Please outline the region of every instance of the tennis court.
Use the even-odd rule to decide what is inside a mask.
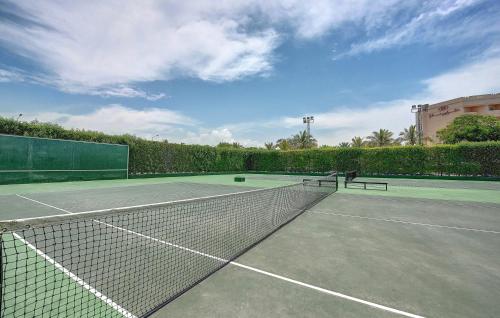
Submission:
[[[389,179],[389,192],[343,189],[341,180],[337,193],[331,185],[303,184],[301,176],[242,174],[247,182],[234,183],[234,175],[225,175],[11,185],[0,187],[0,220],[31,219],[7,224],[12,230],[3,235],[3,258],[2,315],[6,317],[60,316],[157,317],[496,317],[500,311],[500,182]],[[23,228],[24,223],[37,225]]]

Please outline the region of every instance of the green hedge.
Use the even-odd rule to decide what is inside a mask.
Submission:
[[[92,131],[65,129],[55,124],[32,122],[20,122],[0,117],[0,133],[8,134],[123,144],[128,144],[130,152],[129,170],[132,175],[163,174],[186,172],[226,172],[245,171],[292,172],[313,173],[317,172],[358,170],[362,175],[440,175],[467,176],[500,176],[500,142],[463,143],[452,145],[440,145],[431,147],[411,146],[376,148],[333,148],[285,151],[250,149],[236,149],[194,145],[175,144],[158,141],[151,141],[129,135],[114,136]]]
[[[338,148],[288,151],[258,151],[251,155],[251,170],[262,171],[307,172],[322,172],[332,170],[340,171],[357,170],[363,175],[469,175],[500,176],[500,142],[483,142],[479,143],[463,143],[452,145],[437,145],[432,147],[412,146],[369,148]]]
[[[209,146],[189,145],[176,144],[161,142],[156,142],[139,140],[130,146],[130,153],[129,170],[131,174],[159,174],[185,172],[222,172],[245,171],[245,161],[248,155],[247,151],[243,149],[236,149],[218,148]]]

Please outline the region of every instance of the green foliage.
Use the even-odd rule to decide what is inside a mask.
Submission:
[[[393,137],[393,132],[390,131],[386,129],[381,129],[378,131],[374,131],[373,130],[372,135],[366,137],[368,141],[368,145],[370,146],[377,147],[381,147],[388,146],[394,143],[395,141]]]
[[[147,140],[130,135],[112,136],[97,132],[81,130],[68,130],[54,124],[20,122],[0,117],[0,133],[30,136],[100,142],[128,144],[130,153],[129,170],[132,175],[140,175],[191,172],[197,173],[204,172],[264,171],[277,172],[299,172],[303,173],[356,170],[365,175],[401,174],[406,175],[471,175],[500,176],[500,142],[459,143],[454,145],[440,145],[431,147],[417,146],[365,147],[325,147],[308,149],[292,150],[287,139],[278,140],[276,147],[282,150],[274,150],[245,148],[221,147],[175,144],[164,142]]]
[[[100,142],[129,145],[129,173],[134,174],[149,174],[183,172],[208,172],[241,171],[245,170],[245,165],[248,154],[238,143],[230,144],[229,148],[193,145],[172,144],[164,141],[153,141],[129,135],[109,135],[99,132],[82,130],[66,129],[56,124],[49,123],[31,122],[23,122],[0,117],[0,133],[4,134],[39,137],[72,140]]]
[[[362,147],[366,145],[366,143],[362,137],[356,136],[351,139],[351,146],[354,147]]]
[[[286,151],[291,149],[292,147],[289,142],[288,139],[279,139],[276,143],[276,148],[278,148],[280,150]]]
[[[289,139],[289,143],[291,144],[294,149],[299,149],[316,148],[317,146],[317,140],[305,131],[302,131],[300,132]]]
[[[237,142],[230,143],[228,142],[221,142],[215,147],[222,148],[233,148],[238,149],[243,148],[243,146]]]
[[[305,172],[309,173],[316,172],[323,172],[333,170],[341,171],[356,170],[365,175],[473,175],[500,176],[500,142],[484,142],[482,143],[462,143],[455,145],[440,145],[431,147],[417,146],[359,147],[341,148],[343,147],[284,151],[264,151],[251,154],[251,170],[262,171]]]
[[[108,135],[101,132],[73,129],[66,129],[56,124],[50,123],[43,123],[36,121],[29,122],[19,121],[12,119],[0,117],[0,133],[4,134],[26,136],[47,138],[73,140],[120,144],[128,144],[139,138],[129,135]]]
[[[343,148],[347,148],[351,146],[352,145],[348,142],[341,142],[340,144],[339,142],[339,147]]]
[[[404,131],[400,132],[399,137],[400,135],[400,140],[406,145],[416,145],[418,141],[418,136],[417,132],[416,127],[415,125],[410,125],[409,128],[405,128]]]
[[[279,139],[276,143],[276,148],[283,150],[298,149],[302,149],[317,148],[318,146],[317,141],[312,135],[308,135],[306,131],[302,131],[297,134],[293,135],[293,136],[286,139]]]
[[[481,141],[500,141],[500,120],[493,116],[487,115],[466,114],[455,118],[446,128],[437,131],[437,135],[441,141],[448,144],[453,144],[464,141],[470,141],[474,142]]]
[[[275,144],[274,146],[273,142],[269,142],[264,144],[266,149],[269,150],[271,150],[275,148]]]

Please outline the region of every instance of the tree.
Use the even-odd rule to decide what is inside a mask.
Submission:
[[[277,140],[274,147],[281,150],[298,149],[317,148],[317,140],[305,131],[302,131],[288,138],[284,138]]]
[[[365,146],[366,143],[362,137],[356,136],[355,137],[351,139],[351,146],[354,147],[361,147]]]
[[[305,131],[300,132],[289,139],[289,142],[292,147],[293,148],[300,149],[313,148],[317,147],[317,142],[315,138],[314,138]]]
[[[339,147],[343,148],[347,148],[350,147],[350,143],[348,142],[341,142],[340,144],[339,142]]]
[[[265,147],[267,150],[271,150],[275,148],[275,144],[274,146],[273,142],[267,142],[269,143],[265,143]]]
[[[279,139],[276,143],[276,148],[279,148],[280,150],[284,150],[284,151],[292,149],[291,148],[291,146],[288,140],[286,139]]]
[[[500,140],[500,120],[493,116],[489,115],[466,114],[455,118],[448,126],[438,131],[437,135],[443,143],[452,144],[464,141],[478,142],[481,141],[496,141]]]
[[[404,131],[403,131],[399,133],[400,139],[401,141],[405,143],[405,145],[416,145],[418,141],[417,131],[415,125],[410,125],[409,128],[405,128]]]
[[[388,146],[394,143],[393,134],[393,133],[386,129],[379,129],[379,131],[374,131],[373,130],[372,135],[366,137],[369,141],[369,145],[377,147]]]

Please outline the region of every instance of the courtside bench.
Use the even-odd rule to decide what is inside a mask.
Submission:
[[[361,181],[354,181],[354,180],[357,176],[357,171],[349,171],[345,173],[345,180],[344,182],[345,188],[354,188],[368,190],[379,190],[388,191],[388,183],[384,182]],[[351,187],[347,186],[351,184]]]

